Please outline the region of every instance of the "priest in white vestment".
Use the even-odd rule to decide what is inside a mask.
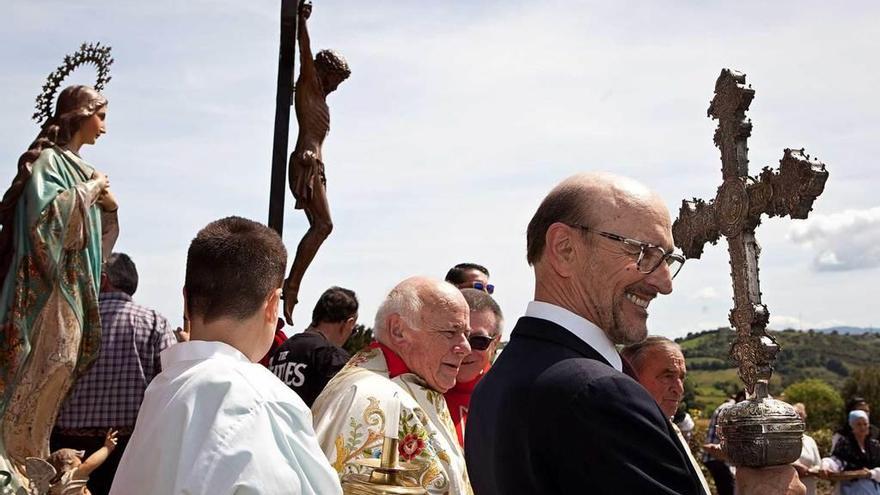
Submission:
[[[472,494],[464,458],[443,394],[454,385],[461,361],[469,354],[469,309],[460,291],[448,283],[422,277],[413,277],[402,282],[392,290],[377,312],[374,330],[377,343],[355,355],[329,383],[313,404],[315,429],[322,449],[339,474],[369,472],[352,461],[380,456],[385,430],[386,413],[396,394],[400,401],[400,416],[398,431],[400,460],[416,464],[419,471],[403,473],[409,486],[422,486],[432,494]]]
[[[178,343],[161,353],[162,372],[149,384],[137,419],[135,429],[117,471],[110,493],[121,495],[163,495],[292,494],[341,495],[340,482],[317,443],[309,410],[298,395],[257,362],[268,350],[274,335],[287,254],[277,234],[263,225],[234,216],[208,224],[193,241],[188,252],[184,298],[185,312],[191,324],[190,342]]]

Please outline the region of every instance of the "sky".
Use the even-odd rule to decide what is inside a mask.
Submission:
[[[315,0],[310,26],[313,49],[333,48],[347,57],[353,76],[328,98],[332,126],[323,150],[334,229],[305,276],[291,334],[305,329],[319,293],[333,284],[355,289],[361,301],[360,322],[370,326],[376,309],[390,288],[412,274],[443,277],[450,266],[467,260],[488,266],[509,330],[533,296],[533,274],[525,259],[525,227],[544,195],[560,180],[583,171],[607,171],[635,178],[658,191],[675,217],[683,198],[713,198],[721,179],[719,154],[712,141],[715,123],[705,115],[721,68],[741,70],[757,93],[748,113],[754,126],[748,147],[752,174],[777,165],[785,148],[803,148],[826,164],[830,177],[808,220],[764,219],[758,230],[762,297],[771,314],[771,328],[822,328],[835,325],[878,326],[873,292],[880,263],[880,169],[874,161],[880,154],[880,66],[873,63],[880,40],[880,4],[873,2],[680,2],[470,1],[466,2]],[[109,100],[107,134],[81,155],[109,176],[120,205],[121,233],[116,250],[128,253],[138,265],[141,284],[134,298],[180,324],[186,248],[198,230],[211,221],[232,214],[267,221],[279,35],[280,0],[112,1],[3,0],[0,42],[0,181],[11,182],[18,158],[39,131],[29,116],[46,76],[84,41],[111,44],[115,61],[105,94]],[[725,325],[733,301],[725,240],[689,261],[674,282],[674,292],[651,303],[649,331],[671,337]],[[283,237],[291,258],[308,222],[287,194]],[[95,70],[85,67],[65,82],[92,84]]]

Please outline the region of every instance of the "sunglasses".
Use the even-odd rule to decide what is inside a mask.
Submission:
[[[486,292],[491,295],[494,293],[495,288],[493,284],[484,284],[481,282],[474,282],[473,284],[473,288],[477,290],[481,290]]]
[[[468,337],[468,341],[472,350],[477,350],[481,351],[486,350],[495,339],[497,337],[491,337],[484,335],[471,335]]]

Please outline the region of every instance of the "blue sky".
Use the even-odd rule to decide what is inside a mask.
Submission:
[[[872,293],[880,262],[880,203],[876,195],[880,149],[880,69],[873,63],[880,40],[880,4],[859,1],[833,5],[823,2],[461,2],[316,0],[311,23],[313,48],[334,48],[347,57],[354,74],[329,99],[332,129],[325,146],[329,194],[335,229],[306,275],[293,331],[304,329],[318,294],[334,283],[357,290],[362,302],[361,322],[369,325],[382,296],[398,281],[412,274],[442,275],[457,261],[476,261],[489,267],[510,327],[532,296],[532,274],[525,262],[525,226],[543,196],[556,182],[579,171],[606,170],[637,178],[658,190],[674,213],[684,197],[712,198],[721,179],[719,154],[711,141],[715,123],[705,116],[716,78],[724,66],[744,71],[757,93],[749,114],[755,128],[749,142],[752,173],[777,164],[785,147],[802,148],[826,163],[831,176],[808,221],[769,218],[758,230],[762,290],[774,327],[878,326]],[[9,184],[18,158],[39,130],[29,116],[45,76],[84,40],[113,45],[113,79],[104,92],[109,99],[108,134],[81,154],[109,176],[120,202],[121,235],[117,248],[133,256],[142,278],[136,299],[179,323],[186,248],[197,230],[213,219],[232,214],[266,221],[277,70],[279,1],[42,1],[6,0],[0,32],[0,161],[0,183]],[[684,267],[671,294],[652,302],[650,331],[669,336],[725,325],[732,302],[725,244],[721,243]],[[284,240],[291,254],[308,224],[288,195]],[[89,83],[94,72],[83,68],[70,82]]]

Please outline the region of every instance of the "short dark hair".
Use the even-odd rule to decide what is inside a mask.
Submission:
[[[548,194],[539,206],[527,227],[527,261],[529,265],[533,265],[541,259],[545,247],[547,230],[556,222],[572,225],[590,223],[586,217],[586,209],[584,192],[578,187],[563,183]]]
[[[124,292],[132,297],[138,288],[138,273],[135,264],[127,254],[123,253],[111,253],[108,257],[103,266],[103,272],[107,277],[112,286]]]
[[[461,292],[465,299],[471,312],[490,311],[494,314],[496,321],[495,333],[500,334],[502,330],[503,318],[502,310],[492,296],[482,290],[466,288],[461,290]]]
[[[202,229],[192,241],[188,250],[185,280],[185,290],[190,316],[199,315],[207,324],[224,316],[241,320],[251,316],[266,299],[270,292],[281,287],[287,260],[287,253],[281,239],[275,231],[261,224],[241,217],[231,216],[212,222]]]
[[[488,269],[481,265],[473,263],[461,263],[456,265],[447,272],[445,279],[446,281],[455,285],[463,283],[466,281],[465,272],[472,270],[480,271],[488,277],[490,276]]]
[[[313,310],[311,325],[314,327],[322,323],[337,323],[342,322],[352,317],[357,313],[359,305],[355,292],[349,289],[333,286],[325,291],[320,297]]]
[[[637,372],[641,372],[644,365],[644,359],[650,350],[656,348],[661,347],[669,349],[675,349],[681,352],[680,346],[672,340],[662,336],[654,335],[650,335],[644,340],[638,343],[627,345],[620,352],[621,356],[627,360]]]
[[[858,396],[852,396],[846,403],[846,412],[847,414],[858,406],[864,404],[870,406],[868,402],[864,397]]]

